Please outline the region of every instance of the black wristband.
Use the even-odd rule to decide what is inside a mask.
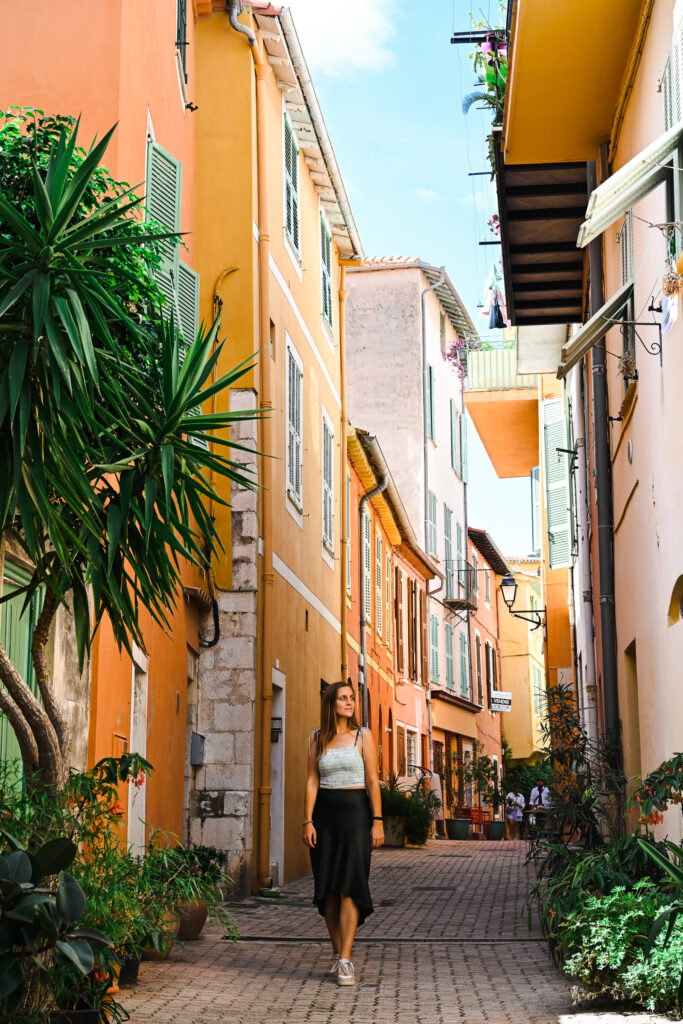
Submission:
[[[383,821],[383,818],[380,816],[374,816],[372,820],[375,821]]]

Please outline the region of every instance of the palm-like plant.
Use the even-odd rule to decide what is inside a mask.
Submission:
[[[33,566],[25,601],[43,586],[46,597],[32,637],[32,659],[42,703],[37,700],[0,644],[0,705],[17,735],[26,774],[40,773],[41,782],[59,782],[66,772],[69,742],[68,727],[52,691],[44,648],[57,605],[72,607],[81,665],[95,630],[106,614],[120,646],[142,645],[139,612],[144,607],[163,625],[177,598],[183,558],[204,566],[215,544],[205,500],[220,501],[209,478],[217,474],[251,487],[254,481],[224,453],[234,444],[222,436],[236,418],[254,413],[197,414],[202,403],[233,383],[247,368],[247,363],[205,387],[219,358],[216,323],[181,348],[174,321],[158,314],[159,293],[151,276],[160,240],[170,235],[149,230],[136,215],[142,202],[131,190],[101,177],[99,166],[114,129],[85,154],[77,148],[78,124],[43,134],[11,133],[9,142],[20,150],[30,181],[15,175],[15,190],[0,196],[0,451],[4,472],[0,479],[0,520]]]

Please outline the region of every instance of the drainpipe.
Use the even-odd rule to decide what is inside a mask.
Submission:
[[[260,711],[259,743],[256,830],[257,883],[260,888],[269,888],[272,881],[269,868],[270,848],[270,806],[272,791],[270,783],[270,734],[273,692],[265,645],[268,624],[269,602],[267,591],[272,581],[272,483],[271,458],[261,459],[261,475],[263,486],[259,489],[258,520],[259,529],[257,605],[257,705]],[[238,0],[228,0],[229,21],[234,30],[246,36],[253,56],[256,81],[257,159],[259,248],[258,253],[259,277],[258,388],[260,409],[272,409],[270,373],[270,293],[270,243],[267,193],[266,80],[271,71],[263,46],[259,46],[253,29],[236,21],[241,6]],[[266,415],[258,420],[259,452],[272,452],[272,433],[270,416]]]
[[[346,264],[340,261],[339,316],[340,393],[341,402],[340,475],[341,485],[340,489],[341,501],[341,613],[340,617],[341,627],[341,668],[340,679],[344,681],[348,679],[347,645],[347,587],[346,583],[348,548],[350,540],[347,534],[347,489],[346,485],[347,469],[347,432],[348,428],[347,413],[345,313],[345,303],[348,293],[346,286]]]
[[[378,482],[377,486],[362,496],[359,503],[359,530],[361,558],[359,559],[360,573],[360,594],[359,609],[360,631],[360,649],[359,684],[361,677],[363,686],[362,703],[362,723],[365,728],[368,724],[368,699],[366,661],[367,654],[366,650],[367,646],[366,635],[367,611],[365,605],[364,566],[364,547],[363,521],[365,505],[376,496],[384,491],[388,482],[388,477],[382,476]],[[372,565],[372,549],[370,555],[370,561]]]
[[[608,428],[609,400],[606,373],[606,345],[604,336],[593,347],[591,359],[593,387],[594,450],[596,475],[598,552],[604,712],[606,733],[616,742],[619,723],[618,688],[616,657],[616,627],[614,581],[613,522],[610,441]],[[589,244],[590,292],[590,312],[593,316],[604,304],[602,235]],[[589,161],[587,168],[588,195],[596,188],[596,164]]]

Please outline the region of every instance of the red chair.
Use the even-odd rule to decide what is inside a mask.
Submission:
[[[470,817],[473,833],[475,826],[479,826],[485,838],[489,838],[490,832],[491,812],[478,808],[472,808],[470,812]]]

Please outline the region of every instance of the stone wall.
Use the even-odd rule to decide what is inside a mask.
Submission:
[[[189,801],[186,833],[188,841],[214,846],[225,851],[228,857],[227,870],[241,892],[247,890],[251,883],[254,848],[253,836],[255,737],[257,565],[258,537],[258,496],[255,491],[233,485],[231,503],[233,590],[217,592],[220,638],[214,647],[201,647],[196,684],[191,684],[188,696],[188,732],[195,730],[204,737],[203,765],[189,768]],[[232,437],[241,443],[256,448],[256,420],[239,421],[232,430]],[[255,392],[241,389],[231,391],[231,410],[256,408]],[[243,465],[256,466],[256,455],[236,451],[232,457]],[[205,636],[212,637],[213,619],[210,615],[206,623]]]

